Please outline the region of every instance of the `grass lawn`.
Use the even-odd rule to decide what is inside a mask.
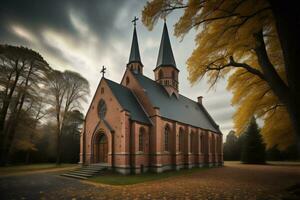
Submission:
[[[90,178],[89,180],[93,182],[111,185],[129,185],[151,181],[162,179],[170,177],[186,175],[193,174],[191,173],[202,171],[207,169],[209,168],[194,168],[190,169],[182,169],[178,171],[171,171],[160,173],[147,172],[147,173],[132,175],[124,175],[114,172],[109,171],[105,172],[101,175],[94,177]]]
[[[56,164],[52,163],[42,163],[44,164],[39,164],[21,165],[17,165],[2,167],[0,167],[0,175],[4,175],[16,173],[23,172],[39,171],[43,170],[54,169],[66,168],[78,166],[78,164],[62,164],[58,166]]]

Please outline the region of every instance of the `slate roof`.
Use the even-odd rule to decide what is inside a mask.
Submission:
[[[172,66],[177,69],[176,67],[176,63],[173,54],[170,41],[167,27],[166,23],[164,23],[163,32],[160,45],[158,57],[156,67],[165,66]]]
[[[134,74],[134,75],[144,89],[145,89],[146,93],[154,107],[159,107],[161,116],[166,118],[187,124],[197,127],[209,130],[220,133],[218,126],[214,121],[206,110],[203,105],[201,105],[194,101],[184,96],[179,94],[178,100],[174,94],[170,97],[166,91],[161,85],[145,76],[141,74]]]
[[[136,29],[134,26],[133,38],[132,41],[131,50],[129,58],[129,63],[136,62],[141,62],[139,48],[137,36]]]
[[[108,85],[123,108],[130,112],[132,120],[141,122],[147,124],[151,124],[150,120],[149,119],[144,111],[138,102],[131,90],[122,85],[112,81],[108,79],[105,79]]]

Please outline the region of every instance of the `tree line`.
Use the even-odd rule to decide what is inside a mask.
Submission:
[[[295,145],[291,145],[286,149],[280,151],[276,146],[267,150],[265,143],[255,119],[253,117],[247,128],[243,133],[238,136],[236,135],[235,131],[230,131],[226,137],[226,140],[223,146],[224,150],[224,160],[231,161],[240,161],[244,163],[257,164],[262,164],[266,162],[266,160],[271,161],[297,160],[297,150]]]
[[[69,144],[70,152],[73,147],[78,157],[79,146],[80,128],[83,121],[82,107],[82,103],[86,101],[86,98],[89,93],[89,84],[87,80],[79,74],[75,72],[67,70],[63,72],[53,69],[41,55],[37,52],[28,48],[20,46],[5,45],[1,44],[0,47],[0,147],[1,151],[0,160],[1,165],[23,159],[29,163],[31,155],[35,154],[37,163],[38,151],[46,153],[44,159],[48,154],[50,161],[54,157],[57,164],[61,164],[62,152],[69,152],[65,147]],[[74,158],[69,160],[75,161],[77,159]],[[73,145],[68,141],[74,141]],[[76,149],[75,145],[77,141]]]

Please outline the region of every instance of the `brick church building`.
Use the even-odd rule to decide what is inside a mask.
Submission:
[[[202,104],[202,97],[198,97],[197,102],[179,94],[179,70],[176,65],[171,46],[166,23],[164,23],[163,31],[156,66],[154,70],[154,81],[143,74],[143,65],[140,56],[136,27],[134,26],[132,45],[128,63],[120,84],[103,77],[100,82],[86,115],[81,137],[80,162],[84,164],[102,163],[123,174],[134,173],[141,173],[149,170],[157,172],[162,172],[166,170],[207,166],[219,166],[223,164],[222,135],[219,128]]]

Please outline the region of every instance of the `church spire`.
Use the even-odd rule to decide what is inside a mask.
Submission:
[[[143,64],[142,66],[140,55],[138,41],[136,29],[136,22],[138,19],[139,18],[135,17],[134,18],[132,21],[134,25],[133,37],[132,42],[130,54],[129,59],[129,61],[127,65],[131,70],[135,72],[139,73],[143,72],[142,71]]]
[[[130,55],[129,59],[129,63],[134,62],[141,62],[139,48],[137,36],[136,29],[135,25],[134,28],[134,29],[132,42]]]
[[[177,69],[175,61],[172,50],[168,32],[166,22],[164,22],[163,32],[162,35],[159,52],[156,67],[154,70],[155,77],[155,81],[162,85],[166,90],[170,96],[174,95],[173,94],[177,97],[179,96],[178,89],[179,82],[178,81],[179,70]]]
[[[171,66],[176,68],[176,65],[172,50],[170,41],[167,26],[165,21],[164,23],[163,32],[161,40],[159,52],[157,62],[156,67],[165,66]]]

